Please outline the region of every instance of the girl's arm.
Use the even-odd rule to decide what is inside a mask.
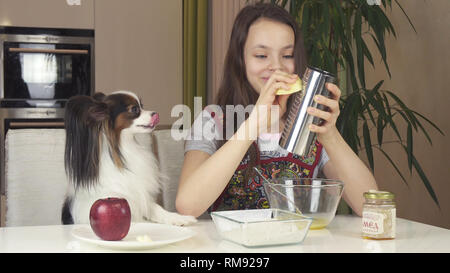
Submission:
[[[332,98],[327,98],[323,96],[316,96],[315,101],[328,107],[329,111],[327,112],[312,108],[308,109],[309,113],[323,119],[324,123],[319,126],[312,125],[310,129],[318,134],[318,140],[324,147],[328,154],[330,160],[325,165],[323,171],[326,177],[332,179],[339,179],[345,183],[343,197],[357,215],[361,215],[362,211],[362,205],[364,201],[363,193],[371,189],[377,190],[377,185],[374,177],[367,167],[344,140],[335,126],[337,118],[339,115],[339,100],[341,93],[338,87],[333,84],[327,84],[327,89],[332,93]]]
[[[343,197],[357,215],[361,216],[362,210],[362,205],[364,201],[363,193],[371,189],[377,190],[377,185],[374,177],[367,167],[357,155],[353,151],[344,140],[337,130],[335,131],[336,136],[333,141],[327,142],[323,144],[328,154],[330,160],[325,165],[323,171],[326,177],[332,179],[339,179],[345,183]]]
[[[222,192],[228,183],[248,149],[253,142],[251,139],[243,140],[236,139],[236,135],[239,131],[246,130],[251,123],[249,119],[240,126],[233,139],[228,140],[224,145],[211,155],[205,152],[193,150],[186,153],[181,173],[179,186],[176,199],[176,206],[177,210],[180,214],[191,215],[197,217],[201,215],[218,197]]]

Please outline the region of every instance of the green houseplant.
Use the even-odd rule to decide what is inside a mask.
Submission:
[[[364,39],[372,39],[382,59],[387,73],[391,76],[386,56],[385,35],[390,34],[396,36],[396,32],[384,10],[391,8],[393,3],[399,6],[414,31],[416,31],[413,24],[397,0],[277,0],[271,0],[272,4],[277,4],[287,9],[296,19],[302,30],[310,65],[318,67],[339,75],[341,89],[343,93],[341,100],[341,113],[337,123],[337,128],[356,154],[365,151],[371,169],[374,170],[373,149],[379,150],[395,169],[403,181],[407,184],[405,177],[396,164],[383,148],[384,139],[383,134],[387,128],[391,128],[395,133],[396,138],[394,142],[403,147],[408,161],[409,171],[416,170],[433,200],[439,206],[437,197],[425,173],[414,155],[413,146],[413,133],[420,131],[424,134],[431,145],[432,141],[422,122],[428,123],[442,134],[444,133],[431,121],[421,114],[411,109],[397,96],[391,91],[382,89],[383,79],[372,87],[366,86],[365,73],[365,59],[374,67],[373,57]],[[400,121],[406,125],[406,139],[400,132],[398,122],[393,119],[397,116],[401,117]],[[372,130],[376,130],[376,137],[371,134]],[[342,78],[342,69],[346,75]]]

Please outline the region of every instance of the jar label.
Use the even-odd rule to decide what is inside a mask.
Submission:
[[[376,235],[385,233],[384,232],[384,227],[383,225],[385,216],[384,214],[368,211],[364,211],[362,217],[362,232],[366,234]]]

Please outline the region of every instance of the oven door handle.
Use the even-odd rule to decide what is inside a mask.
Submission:
[[[64,128],[64,123],[63,121],[59,122],[58,121],[52,122],[40,121],[38,122],[10,122],[9,125],[9,129],[13,129],[30,128],[50,128],[48,127],[57,128]]]
[[[10,53],[11,52],[26,53],[40,53],[59,54],[82,54],[86,55],[88,54],[88,50],[84,50],[66,49],[54,49],[34,48],[9,48]]]

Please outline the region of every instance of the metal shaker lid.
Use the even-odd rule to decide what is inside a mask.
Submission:
[[[324,74],[324,75],[335,78],[337,77],[333,74],[327,71],[323,70],[322,69],[311,66],[308,65],[307,67],[312,70],[314,70]]]

